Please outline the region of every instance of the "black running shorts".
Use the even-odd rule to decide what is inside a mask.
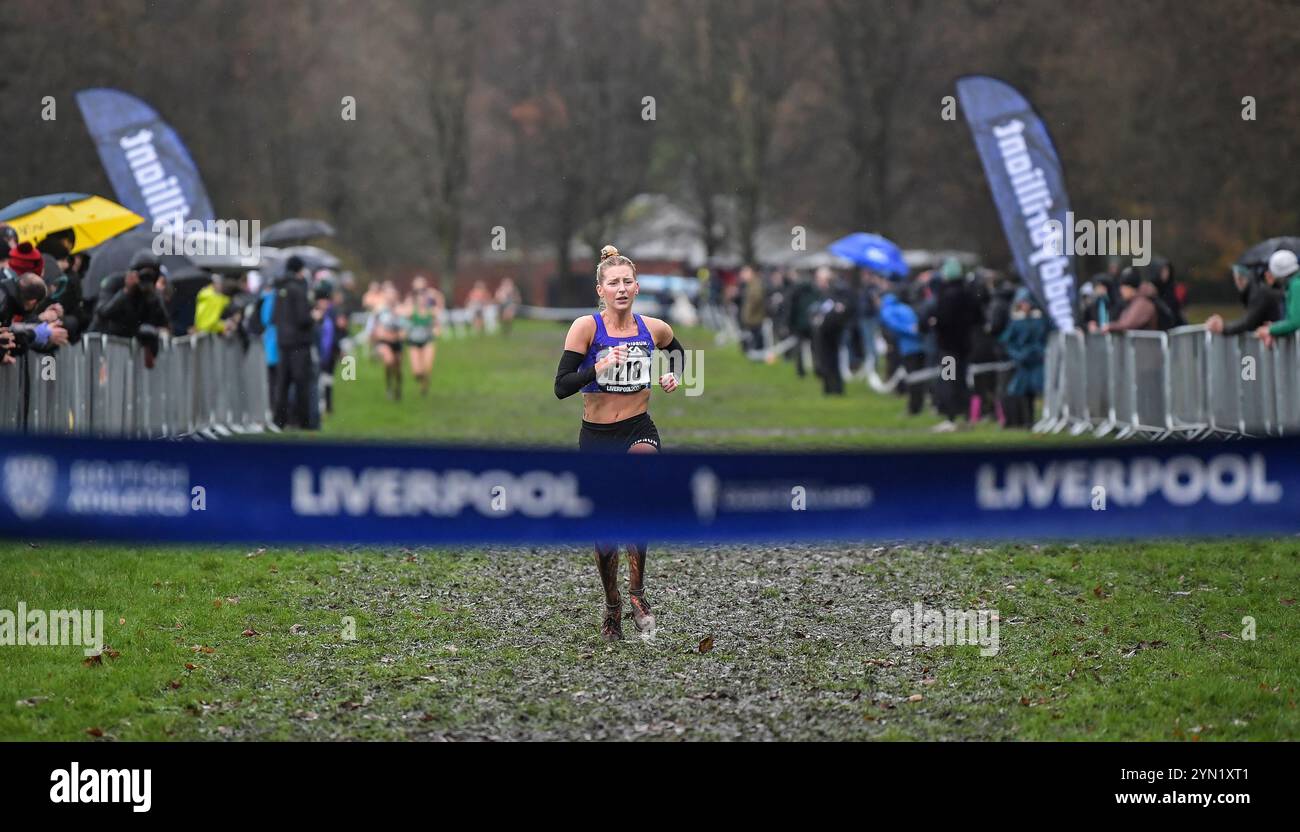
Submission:
[[[579,436],[579,447],[581,451],[601,453],[625,453],[635,444],[644,443],[652,445],[657,449],[661,448],[659,432],[647,412],[617,422],[604,424],[590,422],[583,420]]]

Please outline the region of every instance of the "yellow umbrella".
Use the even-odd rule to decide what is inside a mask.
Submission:
[[[12,226],[18,235],[19,242],[38,243],[51,233],[71,229],[76,235],[73,253],[91,248],[144,222],[144,218],[122,206],[103,197],[74,193],[65,193],[26,198],[0,210],[0,222]]]

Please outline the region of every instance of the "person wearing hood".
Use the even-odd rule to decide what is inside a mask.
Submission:
[[[1120,276],[1120,293],[1124,302],[1124,308],[1118,319],[1102,327],[1101,331],[1107,333],[1140,330],[1159,330],[1159,313],[1152,299],[1153,290],[1143,291],[1141,274],[1133,267],[1126,267]]]
[[[287,261],[284,274],[275,284],[275,296],[272,318],[276,331],[278,354],[278,369],[274,413],[275,424],[282,429],[289,424],[305,429],[311,426],[310,410],[316,379],[312,371],[312,347],[314,339],[315,320],[308,294],[307,283],[303,275],[304,263],[298,256],[292,256]]]
[[[231,330],[231,319],[227,313],[234,294],[238,293],[240,287],[238,279],[220,274],[213,274],[210,283],[199,291],[195,301],[194,331],[220,335],[225,334]]]
[[[1284,282],[1286,287],[1285,313],[1282,319],[1270,325],[1262,325],[1256,329],[1256,334],[1266,345],[1271,347],[1274,340],[1279,337],[1291,335],[1300,329],[1300,265],[1294,252],[1284,249],[1274,252],[1269,259],[1265,279],[1270,286],[1276,287]]]
[[[1187,322],[1183,312],[1183,304],[1175,277],[1174,265],[1170,262],[1165,260],[1158,260],[1153,264],[1151,281],[1160,300],[1171,313],[1174,327],[1186,325]]]
[[[904,369],[909,374],[922,370],[925,359],[925,349],[919,329],[919,321],[915,310],[897,297],[896,293],[891,291],[882,296],[879,316],[880,322],[892,339]],[[909,415],[918,415],[922,410],[924,402],[925,382],[907,382]]]
[[[1281,319],[1285,304],[1285,293],[1266,283],[1261,275],[1256,275],[1250,267],[1238,264],[1232,267],[1232,277],[1245,312],[1239,319],[1225,323],[1221,315],[1213,314],[1206,321],[1206,329],[1212,333],[1228,336],[1253,332],[1265,323]]]
[[[1043,393],[1045,378],[1044,365],[1050,324],[1036,304],[1028,287],[1021,287],[1014,296],[1012,318],[999,339],[1008,356],[1016,365],[1007,385],[1004,407],[1006,427],[1028,428],[1033,424],[1036,399]]]
[[[169,324],[166,310],[157,290],[158,279],[164,274],[158,257],[148,249],[141,249],[134,254],[129,262],[127,273],[106,278],[100,288],[100,298],[89,330],[125,338],[133,338],[139,335],[142,327],[152,327],[157,330],[165,330]]]
[[[942,283],[938,290],[929,324],[935,335],[939,354],[940,376],[936,383],[936,401],[945,420],[933,429],[937,432],[948,432],[956,429],[956,419],[968,414],[970,396],[966,378],[974,330],[983,324],[984,316],[980,300],[966,284],[960,263],[953,257],[944,262],[941,271]]]
[[[117,337],[138,339],[144,351],[145,366],[151,370],[160,346],[159,335],[168,330],[170,323],[159,285],[166,286],[166,275],[158,257],[149,248],[142,248],[132,256],[126,273],[112,276],[104,280],[101,285],[93,319],[87,331],[105,333]]]

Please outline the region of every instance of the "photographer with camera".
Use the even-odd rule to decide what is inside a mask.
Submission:
[[[9,261],[10,267],[0,279],[0,352],[4,364],[13,363],[16,355],[31,347],[52,349],[68,343],[67,331],[60,324],[58,316],[61,310],[52,307],[41,312],[36,311],[46,300],[47,288],[41,274],[34,272],[16,273],[13,256]]]
[[[89,331],[105,333],[120,337],[138,339],[146,351],[145,366],[151,368],[159,348],[158,335],[169,327],[169,319],[158,287],[165,282],[164,272],[157,256],[147,249],[141,249],[131,258],[126,274],[107,278],[100,290],[99,300]]]

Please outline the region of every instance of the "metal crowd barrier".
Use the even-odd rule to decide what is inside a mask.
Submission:
[[[1279,435],[1300,432],[1300,338],[1278,338],[1270,349],[1252,335],[1223,336],[1210,333],[1202,326],[1184,326],[1166,332],[1140,331],[1116,334],[1052,333],[1047,348],[1043,412],[1034,429],[1039,432],[1081,432],[1090,426],[1099,438],[1115,431],[1118,438],[1138,436],[1155,439]]]
[[[194,435],[216,435],[260,431],[270,424],[268,379],[263,344],[254,337],[246,346],[240,339],[203,334],[163,340],[151,368],[146,365],[146,349],[136,341],[100,334],[89,334],[77,343],[46,354],[28,350],[13,364],[0,366],[0,431],[143,438],[170,438]]]
[[[1044,367],[1045,383],[1041,418],[1033,427],[1034,432],[1057,432],[1066,426],[1064,415],[1062,392],[1063,387],[1062,376],[1065,368],[1062,358],[1062,340],[1059,332],[1052,332],[1049,338],[1045,355],[1045,363]]]

